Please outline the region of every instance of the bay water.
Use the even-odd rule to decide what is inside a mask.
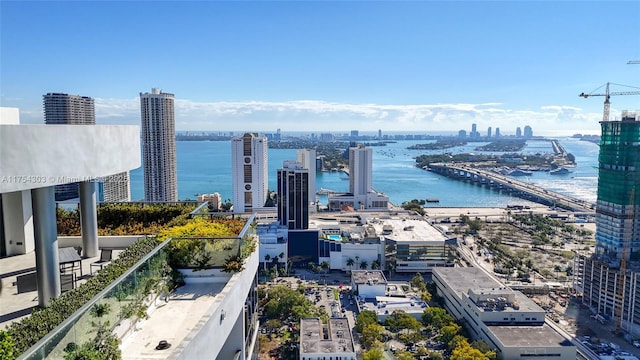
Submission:
[[[386,194],[395,205],[406,201],[431,198],[439,199],[439,203],[427,203],[427,206],[452,207],[503,207],[509,204],[531,205],[530,202],[471,184],[450,179],[428,171],[415,167],[415,157],[424,154],[459,153],[485,153],[474,149],[478,146],[486,144],[477,142],[444,150],[407,150],[408,146],[430,142],[429,141],[399,141],[382,146],[373,147],[373,185],[376,190]],[[180,141],[176,143],[179,199],[183,200],[188,199],[196,199],[198,194],[219,192],[224,200],[232,198],[231,169],[231,141]],[[598,145],[572,138],[559,138],[561,145],[576,157],[577,166],[569,173],[562,175],[551,175],[544,171],[533,172],[532,176],[519,177],[518,180],[530,182],[543,188],[592,202],[596,201]],[[282,166],[284,160],[296,160],[296,149],[268,149],[268,162],[269,190],[276,191],[276,170]],[[322,188],[342,192],[348,191],[349,183],[347,174],[339,172],[323,172],[317,174],[316,183],[317,190]],[[132,200],[140,200],[144,199],[143,170],[139,168],[131,171],[131,188]],[[522,154],[552,153],[551,142],[543,140],[529,140]],[[320,196],[320,203],[326,203],[326,196]],[[500,154],[496,152],[485,152],[489,154]]]

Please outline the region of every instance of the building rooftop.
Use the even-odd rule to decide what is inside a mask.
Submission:
[[[340,353],[352,353],[355,351],[347,318],[330,318],[327,326],[323,325],[319,318],[307,318],[301,319],[300,334],[300,354],[329,353],[333,354]]]
[[[505,346],[510,347],[548,347],[573,346],[570,341],[560,335],[546,324],[542,326],[488,326],[488,329],[500,339]]]
[[[357,284],[365,284],[369,283],[376,284],[385,284],[386,286],[387,281],[382,271],[383,270],[351,270],[352,280]]]
[[[518,310],[512,307],[507,307],[499,310],[507,311],[545,312],[543,309],[525,295],[520,292],[505,287],[496,280],[488,276],[480,269],[473,267],[467,267],[465,268],[434,268],[432,273],[436,274],[444,280],[452,290],[460,296],[469,296],[472,300],[479,299],[492,298],[496,299],[499,297],[511,298],[511,303],[516,302],[519,306]],[[485,311],[495,311],[495,308],[489,309],[483,305],[478,310]]]
[[[375,311],[378,315],[391,314],[395,311],[401,310],[409,314],[418,313],[422,314],[427,306],[428,307],[427,303],[419,299],[415,298],[382,297],[378,295],[373,303],[366,302],[363,308],[365,310]]]
[[[448,239],[448,237],[426,221],[422,220],[412,219],[404,217],[396,217],[387,219],[375,218],[369,219],[369,223],[374,227],[377,233],[382,235],[387,239],[402,242],[442,242]]]

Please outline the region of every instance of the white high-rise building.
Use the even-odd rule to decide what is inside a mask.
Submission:
[[[268,193],[268,150],[266,137],[258,135],[257,133],[246,133],[241,137],[232,138],[232,175],[233,213],[250,213],[256,210],[264,207]]]
[[[308,169],[308,179],[309,193],[308,197],[309,201],[312,205],[316,205],[316,158],[317,158],[315,149],[301,149],[297,151],[297,162],[301,163],[304,169]],[[310,206],[309,209],[312,213],[316,211],[316,206]]]
[[[166,93],[154,87],[151,93],[140,93],[141,109],[141,140],[143,151],[144,183],[145,201],[178,201],[175,128],[174,94]]]
[[[373,188],[372,183],[372,163],[373,153],[372,148],[368,148],[363,145],[349,148],[349,194],[329,194],[328,201],[328,208],[331,210],[342,210],[346,208],[351,207],[356,210],[375,209],[384,209],[388,208],[389,199],[385,194],[376,192]]]
[[[349,192],[356,198],[356,202],[359,201],[357,197],[366,196],[372,189],[372,162],[373,153],[372,148],[368,148],[363,145],[358,145],[358,147],[353,147],[349,149]]]

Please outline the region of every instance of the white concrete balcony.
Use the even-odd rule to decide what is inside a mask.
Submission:
[[[102,177],[119,173],[140,167],[141,163],[140,148],[140,133],[139,126],[112,125],[93,125],[89,126],[69,125],[0,125],[0,153],[2,157],[0,164],[0,193],[15,192],[75,182],[89,181]]]

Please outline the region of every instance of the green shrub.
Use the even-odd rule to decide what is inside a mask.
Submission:
[[[27,350],[100,292],[134,265],[142,258],[154,249],[158,244],[154,238],[147,238],[134,243],[125,250],[115,259],[83,284],[71,291],[64,293],[59,297],[52,300],[47,308],[35,310],[30,316],[11,324],[6,331],[0,331],[0,344],[4,343],[3,339],[12,339],[15,346],[12,356],[18,356]],[[13,359],[8,356],[2,356],[1,359]]]

